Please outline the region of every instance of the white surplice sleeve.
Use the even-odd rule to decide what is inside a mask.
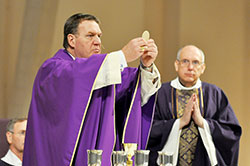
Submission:
[[[204,118],[203,122],[204,124],[204,128],[202,128],[198,127],[198,129],[200,133],[203,143],[207,152],[208,156],[210,160],[211,165],[213,166],[217,165],[216,151],[215,146],[213,142],[209,126],[206,120]]]
[[[112,52],[107,55],[107,58],[99,72],[97,76],[96,82],[94,88],[94,89],[98,89],[109,85],[116,84],[120,84],[121,82],[121,72],[124,68],[128,66],[124,55],[122,51],[118,51]],[[142,102],[141,104],[142,106],[147,103],[148,99],[161,87],[160,76],[159,72],[156,66],[153,63],[152,68],[152,72],[150,72],[140,67],[141,73],[141,96]]]
[[[166,143],[161,151],[167,154],[168,155],[173,155],[173,166],[175,166],[177,163],[178,158],[179,142],[180,135],[182,130],[180,129],[179,128],[180,123],[179,119],[177,119],[174,124],[171,130],[170,134]],[[211,165],[213,166],[217,165],[216,151],[215,148],[210,131],[209,126],[206,120],[204,118],[204,128],[197,127],[199,131],[204,145],[210,160]],[[159,159],[157,159],[157,162],[159,162]]]
[[[177,164],[178,157],[179,145],[179,140],[181,133],[181,131],[183,130],[179,129],[180,124],[180,120],[178,118],[174,123],[169,136],[166,142],[166,143],[161,151],[162,152],[168,155],[172,155],[173,157],[173,166],[176,166]],[[159,165],[159,158],[158,156],[157,162]]]
[[[142,65],[140,65],[141,75],[141,104],[142,106],[147,103],[148,99],[154,94],[158,91],[161,86],[161,80],[160,73],[154,63],[151,68],[152,71],[149,71],[145,69],[143,69]]]
[[[99,72],[97,76],[96,82],[94,88],[95,89],[99,89],[106,86],[114,84],[120,84],[121,82],[121,70],[123,70],[123,68],[127,67],[127,63],[124,56],[123,52],[121,50],[119,51],[112,52],[107,55],[107,58]]]

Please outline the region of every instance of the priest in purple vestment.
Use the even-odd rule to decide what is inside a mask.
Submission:
[[[61,49],[51,58],[45,61],[40,68],[35,79],[33,89],[28,118],[23,161],[24,166],[87,166],[87,150],[99,149],[103,150],[102,157],[102,165],[107,166],[111,165],[111,154],[113,150],[120,150],[122,143],[138,143],[138,149],[145,149],[146,146],[154,108],[155,99],[154,95],[161,85],[159,72],[153,63],[158,53],[157,47],[153,39],[146,40],[141,37],[133,39],[119,51],[108,53],[110,54],[101,54],[101,39],[102,33],[100,28],[98,19],[92,15],[79,13],[70,17],[66,22],[64,26],[64,41],[63,45],[65,49]],[[140,58],[140,66],[136,68],[127,67],[127,62],[131,62]]]
[[[173,158],[170,163],[173,165],[186,166],[216,166],[234,166],[238,165],[239,144],[241,133],[241,128],[234,112],[225,94],[219,87],[205,82],[201,82],[200,77],[204,72],[205,68],[205,57],[203,51],[192,45],[187,45],[178,51],[176,60],[174,66],[178,75],[177,78],[170,82],[164,83],[158,92],[156,106],[153,123],[147,148],[150,149],[150,166],[154,166],[159,164],[161,160],[158,156],[159,151],[167,155],[169,159]]]

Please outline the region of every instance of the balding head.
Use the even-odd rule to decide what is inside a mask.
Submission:
[[[184,52],[188,52],[186,51],[196,53],[200,55],[201,57],[201,62],[204,63],[205,61],[205,56],[202,50],[197,47],[193,45],[187,45],[185,46],[180,49],[179,50],[177,53],[177,60],[180,60],[181,58],[181,53]]]
[[[205,58],[204,53],[198,48],[196,46],[192,45],[187,45],[179,50],[177,54],[177,59],[175,62],[175,68],[178,75],[179,79],[183,86],[188,87],[195,85],[195,84],[199,78],[204,72],[205,68],[205,62],[204,64]]]

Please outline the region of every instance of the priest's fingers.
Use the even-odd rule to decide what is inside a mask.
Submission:
[[[195,95],[194,106],[194,110],[192,115],[192,119],[193,119],[196,125],[198,125],[198,126],[203,128],[203,118],[201,114],[199,105],[197,97],[197,95]]]
[[[158,49],[153,39],[149,39],[151,40],[148,40],[147,45],[147,47],[145,47],[144,52],[141,58],[142,63],[143,61],[144,66],[148,66],[147,67],[151,66],[153,62],[154,62],[158,54]]]
[[[146,44],[145,40],[140,37],[141,38],[136,38],[131,40],[128,44],[123,47],[122,50],[125,56],[127,62],[131,62],[137,59],[144,54],[143,53],[141,50],[141,46],[145,46]]]
[[[185,108],[183,115],[180,119],[180,129],[189,124],[189,123],[191,119],[192,112],[190,110],[186,109]]]
[[[204,118],[200,115],[202,114],[198,113],[200,111],[197,111],[198,109],[197,110],[193,112],[192,117],[192,118],[194,121],[197,126],[198,124],[198,126],[203,128],[203,120]]]

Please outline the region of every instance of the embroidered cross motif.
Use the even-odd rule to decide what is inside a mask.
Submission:
[[[187,127],[183,128],[181,133],[179,147],[179,157],[178,155],[179,161],[179,165],[184,166],[188,166],[192,165],[192,161],[193,161],[197,143],[198,139],[198,130],[193,121],[191,121],[191,122]],[[197,93],[196,92],[195,90],[188,90],[190,91],[184,90],[178,90],[176,91],[177,105],[177,117],[181,117],[182,116],[186,105],[189,100],[189,99],[193,93]]]

